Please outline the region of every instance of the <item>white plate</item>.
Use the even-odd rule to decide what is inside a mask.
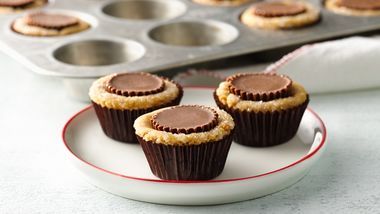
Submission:
[[[223,173],[212,181],[188,181],[184,182],[161,180],[155,177],[151,172],[144,155],[139,145],[133,145],[117,142],[105,136],[100,127],[92,107],[88,107],[72,117],[65,126],[63,132],[63,140],[68,151],[69,157],[77,168],[84,174],[91,183],[111,193],[135,200],[157,203],[181,205],[204,205],[234,202],[251,199],[270,194],[285,188],[300,180],[309,171],[311,167],[321,156],[325,148],[326,130],[322,121],[314,112],[309,109],[305,112],[297,135],[287,143],[278,146],[267,148],[250,148],[233,143]],[[184,89],[183,104],[199,104],[215,106],[212,96],[213,89],[207,88],[197,88],[193,87]]]

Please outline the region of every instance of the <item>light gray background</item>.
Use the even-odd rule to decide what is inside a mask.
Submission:
[[[84,181],[66,159],[61,138],[61,130],[68,118],[87,105],[67,98],[63,86],[58,79],[43,77],[32,73],[4,54],[0,52],[0,70],[1,74],[0,93],[0,213],[293,213],[380,213],[380,207],[380,106],[380,89],[357,92],[312,96],[310,105],[325,121],[328,131],[328,148],[322,159],[302,181],[287,189],[269,196],[254,200],[231,204],[216,206],[192,207],[158,205],[124,199],[102,191]]]

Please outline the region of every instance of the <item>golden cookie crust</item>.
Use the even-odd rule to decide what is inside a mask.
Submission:
[[[284,110],[293,108],[302,104],[308,99],[308,95],[304,88],[299,84],[293,81],[290,91],[291,96],[284,98],[277,99],[270,101],[265,102],[261,101],[257,101],[243,100],[237,96],[231,93],[229,89],[231,82],[223,81],[216,90],[216,95],[219,101],[224,105],[228,106],[229,108],[236,109],[241,111],[256,112],[270,112]]]
[[[18,8],[20,7],[12,7],[0,6],[0,14],[8,14],[24,12],[26,10],[32,9],[39,8],[43,6],[48,3],[48,0],[35,0],[33,3],[24,7]]]
[[[27,24],[26,17],[22,17],[20,18],[15,20],[13,24],[12,25],[12,29],[17,33],[29,36],[49,37],[58,36],[62,36],[76,33],[89,29],[91,25],[84,21],[79,19],[79,20],[78,24],[71,26],[65,27],[61,29],[52,29],[36,26],[32,26]]]
[[[205,5],[214,6],[238,6],[246,3],[253,0],[234,0],[230,1],[222,0],[193,0],[193,2]]]
[[[168,103],[176,99],[180,95],[180,90],[176,84],[168,80],[164,80],[165,84],[165,89],[159,93],[143,96],[135,96],[127,97],[120,95],[109,93],[106,89],[107,82],[116,74],[112,74],[101,78],[95,81],[90,88],[89,93],[90,99],[94,102],[103,107],[106,107],[111,109],[124,110],[126,109],[131,110],[142,109],[146,109],[162,105],[163,104]]]
[[[279,29],[287,29],[303,27],[309,25],[313,24],[319,21],[320,17],[320,11],[315,7],[311,4],[304,1],[299,1],[285,0],[280,2],[288,3],[292,3],[296,2],[305,6],[306,8],[306,12],[296,15],[292,16],[270,17],[265,17],[259,16],[254,14],[251,7],[244,11],[241,17],[241,22],[248,26],[252,28],[270,29],[274,30]]]
[[[379,16],[380,14],[380,10],[362,10],[344,7],[338,5],[338,0],[325,0],[325,7],[329,10],[335,13],[343,15],[354,16]]]
[[[136,119],[134,123],[134,127],[136,131],[136,135],[142,138],[146,141],[150,141],[154,143],[168,145],[198,145],[200,144],[218,141],[229,135],[234,128],[235,125],[232,117],[226,112],[216,108],[212,108],[217,112],[218,116],[218,124],[212,129],[208,131],[204,132],[195,133],[187,134],[182,133],[178,134],[157,130],[152,127],[151,120],[152,116],[168,108],[164,108],[143,115]]]

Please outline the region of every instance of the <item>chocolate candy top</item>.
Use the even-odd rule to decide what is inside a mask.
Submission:
[[[78,24],[79,20],[78,19],[74,17],[61,14],[55,14],[39,12],[40,13],[34,13],[27,15],[26,20],[26,22],[28,25],[41,27],[46,28],[59,29],[67,27]]]
[[[380,9],[380,0],[339,0],[337,3],[338,6],[345,7],[353,9],[362,10],[376,10]]]
[[[285,97],[289,96],[289,90],[293,82],[286,76],[272,73],[246,73],[244,74],[238,74],[230,77],[226,80],[231,83],[230,86],[230,92],[238,96],[243,100],[260,101],[268,101]]]
[[[292,3],[286,2],[276,1],[274,2],[264,2],[253,5],[252,10],[255,15],[266,17],[275,17],[290,16],[294,16],[305,12],[306,11],[306,7],[305,6],[301,4],[296,2]]]
[[[0,6],[9,7],[20,7],[30,4],[34,2],[34,0],[0,0]]]
[[[146,73],[121,73],[123,74],[118,74],[114,76],[107,82],[106,89],[110,93],[126,96],[142,96],[154,94],[161,92],[165,89],[165,83],[163,79],[157,76]]]
[[[182,105],[169,108],[159,112],[152,117],[151,122],[154,129],[162,131],[170,132],[176,134],[182,133],[187,134],[195,133],[204,132],[208,131],[214,128],[218,123],[218,115],[216,111],[211,108],[203,106],[195,105]]]

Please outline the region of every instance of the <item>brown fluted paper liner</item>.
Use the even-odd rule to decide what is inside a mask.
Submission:
[[[214,99],[218,107],[230,113],[234,120],[236,125],[235,132],[234,141],[240,144],[253,147],[267,147],[281,144],[286,142],[295,136],[299,127],[300,123],[309,101],[309,98],[301,105],[290,109],[272,112],[257,112],[240,111],[236,109],[231,109],[219,101],[219,99],[214,91]]]
[[[103,131],[107,136],[118,141],[129,143],[138,143],[135,134],[135,130],[133,127],[134,122],[138,117],[142,115],[161,108],[172,106],[179,105],[183,95],[183,92],[181,88],[180,93],[176,99],[166,104],[153,108],[137,110],[123,110],[111,109],[101,106],[96,103],[92,102],[94,108],[99,121]]]
[[[197,145],[169,145],[159,144],[148,141],[149,142],[138,136],[137,137],[144,152],[151,170],[154,175],[162,179],[169,180],[207,180],[212,179],[220,175],[224,168],[225,164],[232,141],[233,136],[232,132],[221,140],[213,142],[204,143]]]

